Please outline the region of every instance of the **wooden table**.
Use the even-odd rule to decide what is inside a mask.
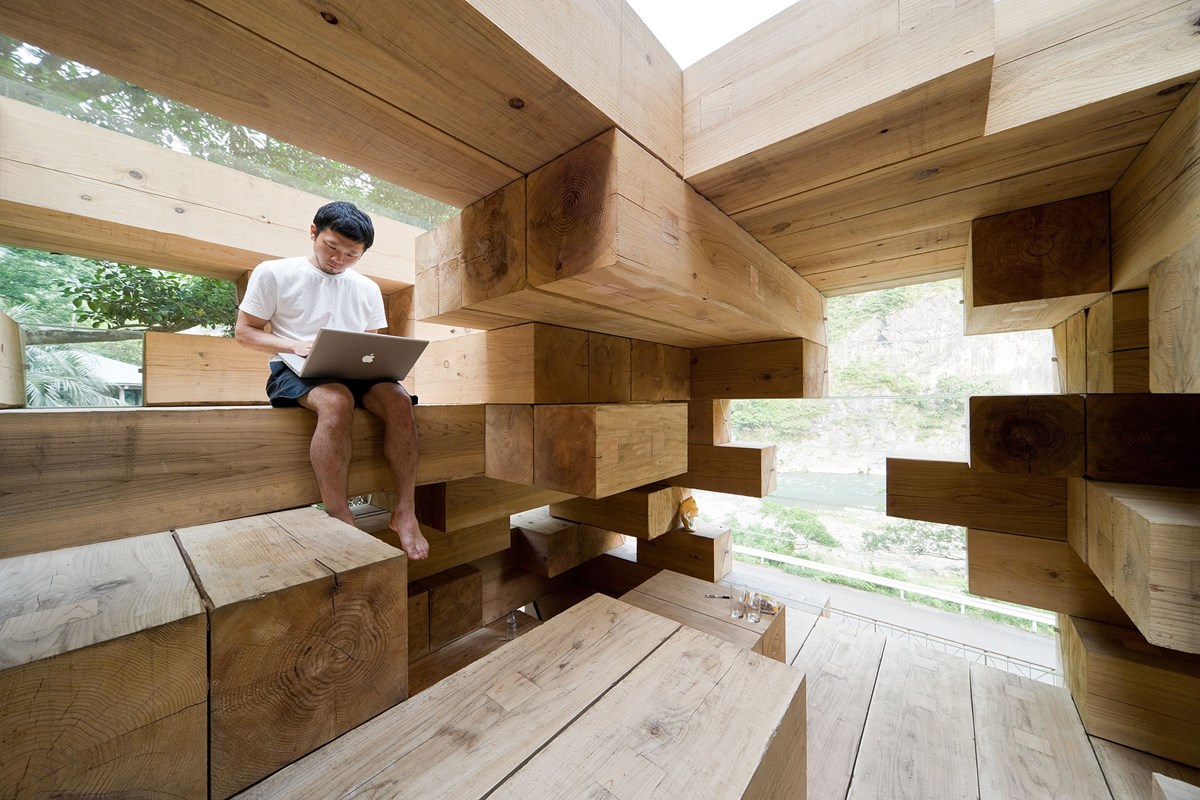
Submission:
[[[786,662],[786,609],[781,603],[778,613],[774,615],[763,614],[760,622],[752,623],[745,617],[736,620],[730,616],[729,587],[664,570],[621,597],[623,601],[781,662]]]
[[[596,595],[242,793],[241,798],[455,798],[579,798],[583,797],[712,799],[727,798],[804,798],[806,787],[805,674],[755,653],[612,598]]]

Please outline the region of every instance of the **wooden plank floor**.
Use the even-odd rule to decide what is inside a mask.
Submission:
[[[834,800],[884,798],[977,798],[981,800],[1150,800],[1152,771],[1200,785],[1200,771],[1086,735],[1068,690],[933,651],[834,619],[819,618],[802,642],[788,641],[789,651],[799,648],[792,666],[806,671],[808,698],[808,800]]]

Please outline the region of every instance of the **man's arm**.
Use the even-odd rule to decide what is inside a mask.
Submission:
[[[239,310],[234,332],[236,340],[242,345],[255,350],[271,354],[283,352],[306,357],[311,350],[312,342],[288,339],[274,335],[265,330],[269,321]]]

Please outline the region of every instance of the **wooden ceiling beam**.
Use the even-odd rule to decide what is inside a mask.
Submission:
[[[13,100],[0,98],[0,239],[7,244],[235,280],[263,260],[303,254],[309,245],[308,230],[313,214],[326,199]],[[388,293],[415,283],[414,242],[422,229],[374,214],[378,242],[358,268]]]

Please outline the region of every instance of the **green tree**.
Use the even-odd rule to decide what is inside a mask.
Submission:
[[[966,552],[965,529],[961,527],[915,520],[897,519],[883,525],[878,531],[863,531],[863,542],[865,549],[872,552],[878,551],[919,556],[934,556],[954,560],[965,560]]]
[[[109,388],[93,373],[81,352],[55,347],[28,347],[25,352],[27,365],[25,394],[27,407],[100,406],[118,405],[119,401],[107,394]]]

